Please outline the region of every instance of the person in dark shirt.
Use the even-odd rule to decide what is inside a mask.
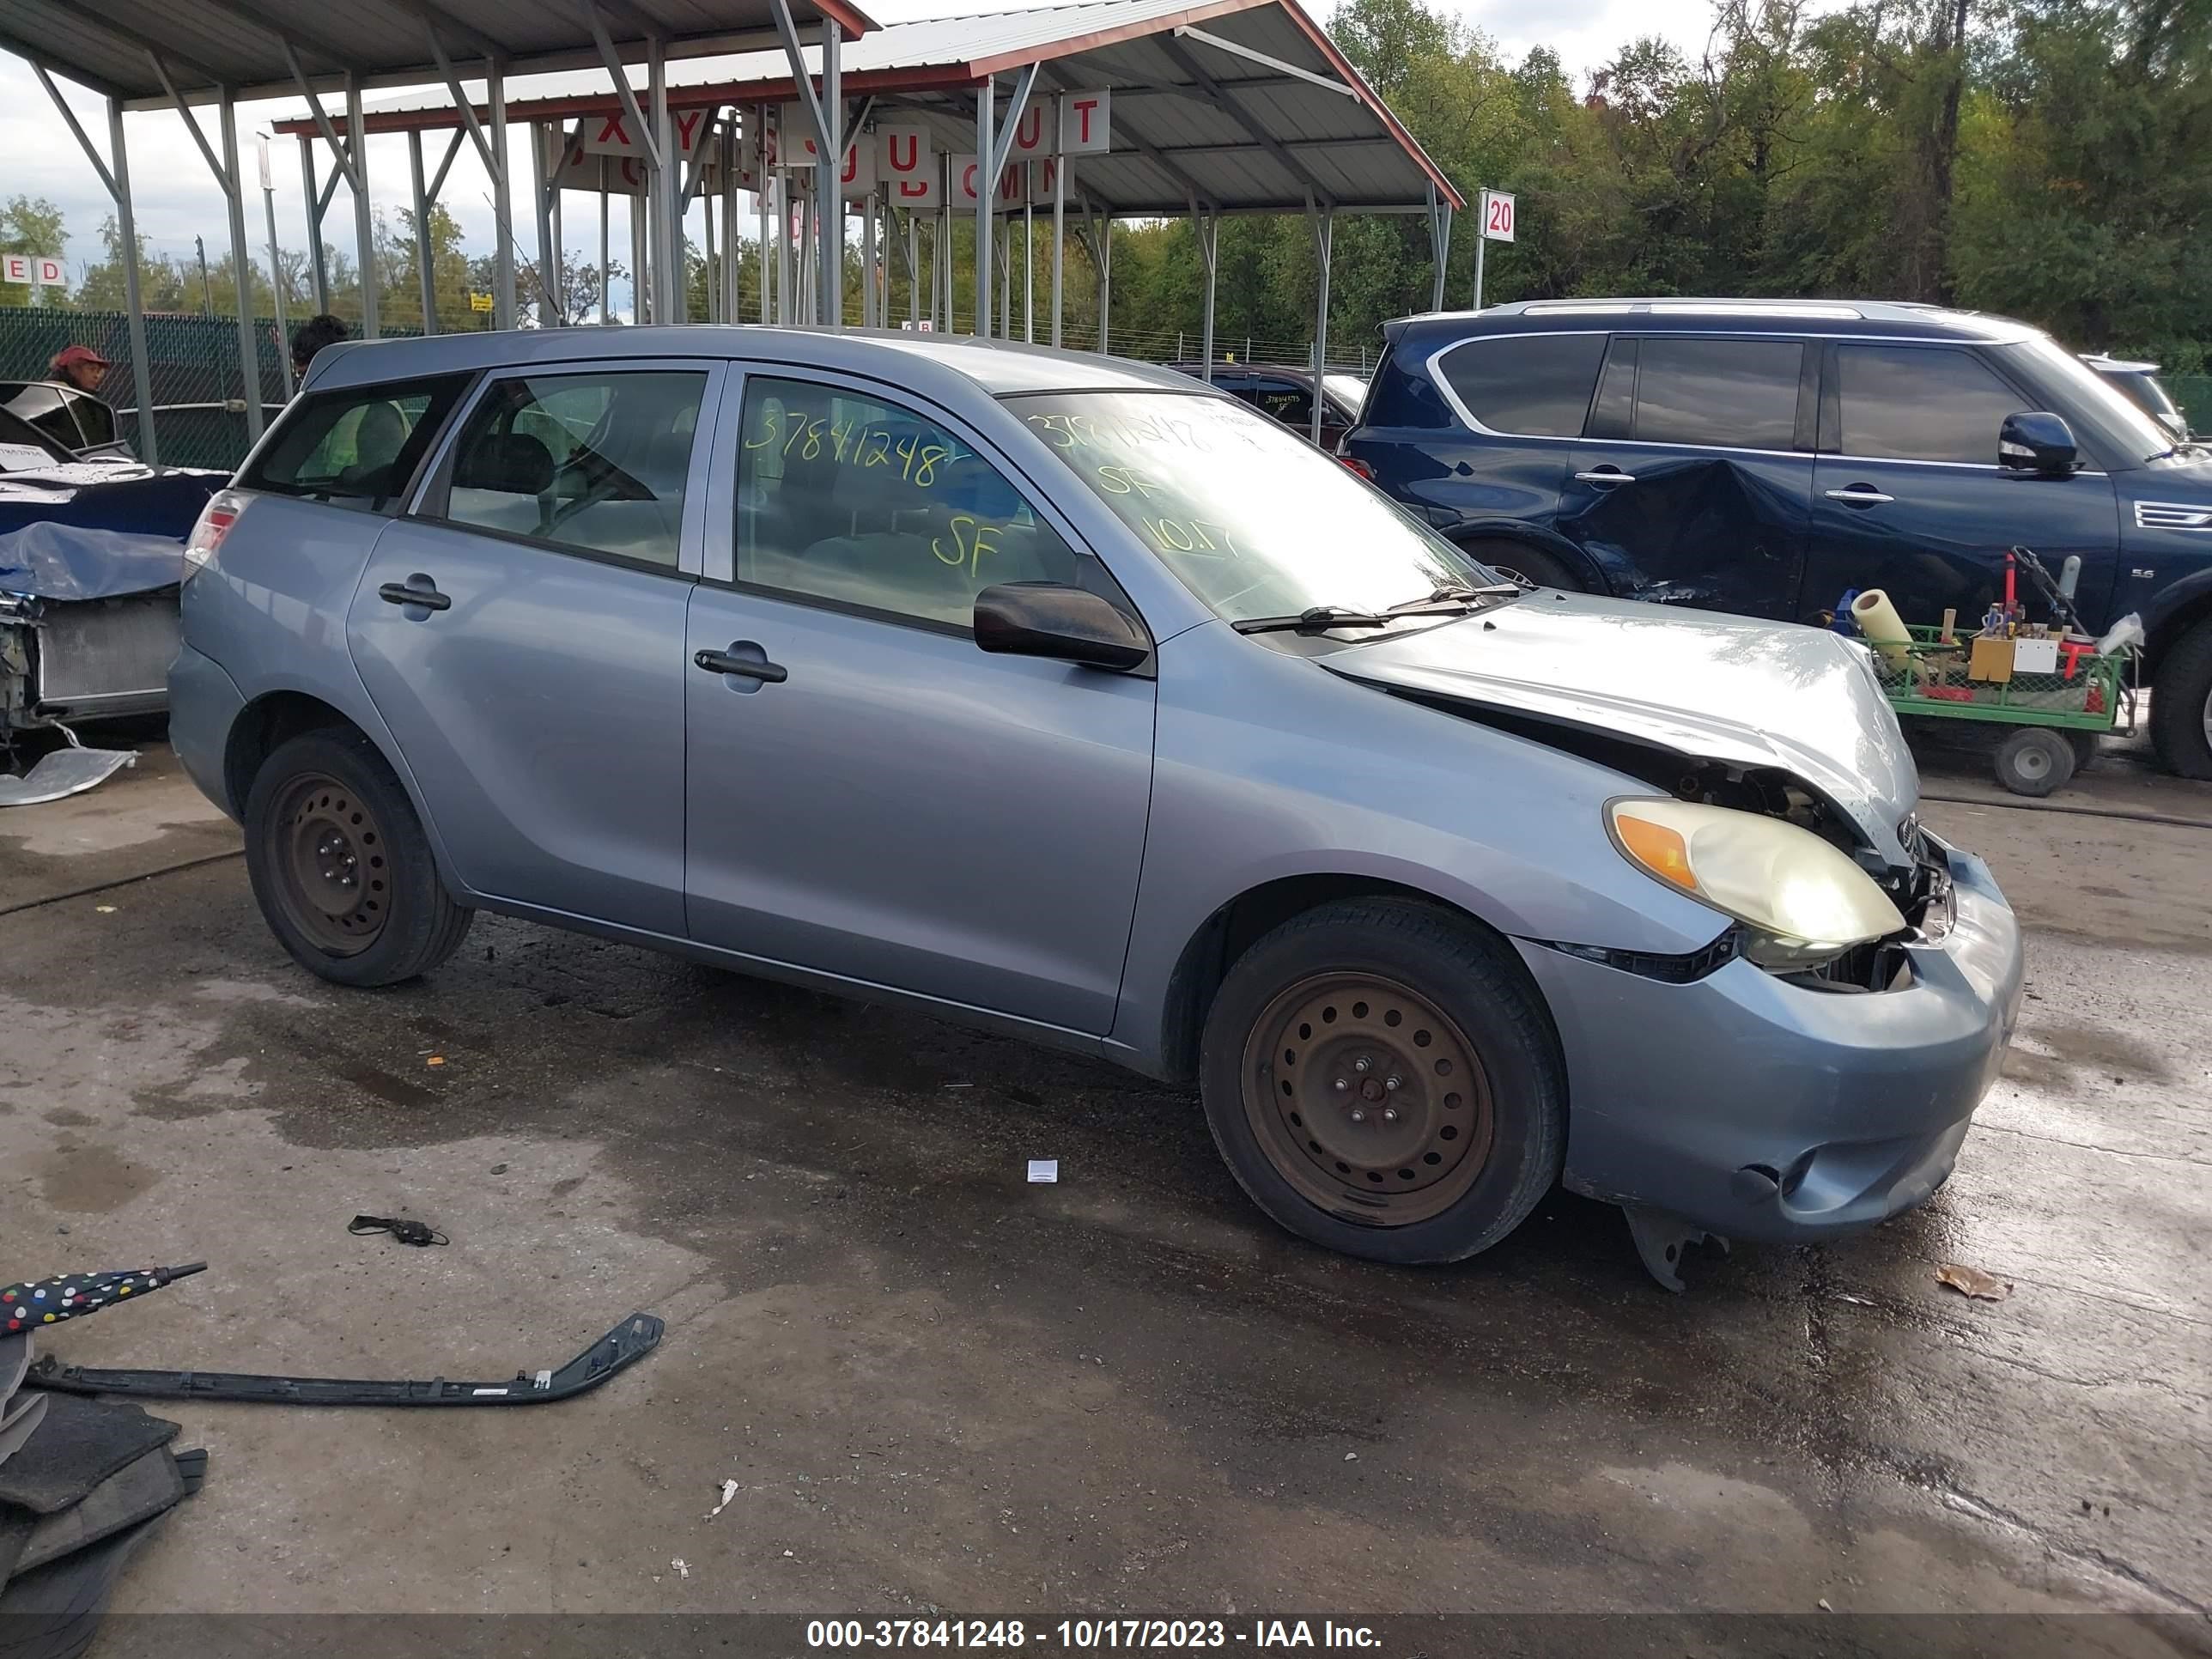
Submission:
[[[311,317],[294,331],[291,342],[292,362],[295,377],[305,377],[316,355],[325,347],[347,339],[349,332],[346,323],[333,315],[324,313]]]
[[[66,446],[71,449],[99,447],[116,441],[116,418],[113,410],[99,398],[99,391],[110,369],[110,362],[91,347],[74,343],[59,351],[50,362],[50,377],[83,396],[68,398],[69,408],[82,436],[80,441],[64,437]]]

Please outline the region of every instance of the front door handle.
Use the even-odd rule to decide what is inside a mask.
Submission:
[[[1635,476],[1623,471],[1607,463],[1590,471],[1578,472],[1574,475],[1577,480],[1583,483],[1607,486],[1635,483]]]
[[[435,587],[434,580],[418,573],[406,583],[389,582],[379,586],[379,597],[386,602],[405,606],[417,606],[430,611],[444,611],[451,608],[452,599]]]
[[[1893,502],[1893,496],[1878,490],[1869,484],[1856,483],[1845,488],[1825,491],[1827,499],[1857,507],[1863,507],[1887,504]]]
[[[728,652],[702,648],[695,653],[693,661],[699,669],[714,673],[737,676],[767,684],[782,684],[787,679],[787,671],[782,665],[760,659],[734,655]]]

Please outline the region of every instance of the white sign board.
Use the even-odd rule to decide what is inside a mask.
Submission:
[[[1057,121],[1056,100],[1048,95],[1032,97],[1024,106],[1021,117],[1015,124],[1009,155],[1013,159],[1024,159],[1054,153]]]
[[[1093,92],[1067,92],[1059,97],[1060,155],[1104,154],[1110,149],[1110,91],[1103,89]]]
[[[856,142],[846,150],[840,183],[840,197],[845,200],[862,200],[872,194],[877,182],[877,145]]]
[[[889,125],[879,130],[877,161],[879,177],[889,187],[890,199],[894,204],[918,209],[934,209],[944,202],[942,174],[930,145],[928,127],[916,125]]]
[[[63,285],[65,282],[65,270],[60,257],[25,253],[0,253],[0,282],[40,285]]]
[[[958,154],[947,157],[949,198],[953,207],[972,211],[977,204],[978,157],[972,154]],[[1009,211],[1022,206],[1025,199],[1023,191],[1024,169],[1010,161],[1000,176],[993,204],[994,212]]]
[[[647,154],[647,148],[633,129],[625,112],[617,110],[586,116],[582,124],[581,147],[586,153],[641,157]],[[670,121],[676,135],[679,154],[689,160],[710,125],[708,109],[672,110]]]
[[[1510,193],[1486,191],[1481,195],[1480,217],[1483,236],[1486,239],[1512,243],[1516,239],[1515,197]]]

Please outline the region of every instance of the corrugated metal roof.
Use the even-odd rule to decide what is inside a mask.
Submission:
[[[1183,214],[1194,198],[1224,212],[1303,210],[1309,198],[1350,210],[1412,211],[1424,207],[1432,181],[1456,208],[1465,201],[1294,0],[1077,0],[1077,3],[887,24],[841,50],[842,87],[849,98],[875,97],[878,117],[928,124],[944,151],[973,151],[974,85],[986,75],[1040,63],[1039,91],[1112,89],[1112,153],[1081,158],[1072,172],[1078,188],[1102,209],[1138,216]],[[684,108],[775,102],[793,94],[787,62],[780,49],[702,59],[670,66],[671,103]],[[620,107],[607,76],[591,70],[509,82],[506,99],[511,121],[564,122]],[[369,130],[451,129],[458,119],[453,98],[434,88],[371,102]],[[1339,92],[1223,50],[1184,28],[1232,43],[1345,88]],[[314,131],[303,109],[274,124],[280,133]],[[818,50],[808,52],[809,70],[818,70]]]
[[[349,70],[373,85],[407,85],[439,80],[427,18],[434,18],[439,46],[454,61],[497,57],[510,73],[584,66],[599,61],[582,8],[533,0],[353,0],[338,6],[319,0],[0,0],[0,51],[9,52],[107,95],[141,104],[160,103],[166,93],[149,55],[159,52],[179,88],[199,101],[226,83],[243,100],[297,92],[283,47],[289,39],[320,88]],[[775,15],[768,0],[602,0],[610,33],[634,61],[648,30],[662,38],[672,58],[773,44]],[[811,27],[817,18],[833,20],[853,37],[874,27],[851,0],[794,0],[793,13]]]

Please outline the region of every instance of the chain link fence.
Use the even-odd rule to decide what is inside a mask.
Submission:
[[[2193,431],[2201,434],[2212,432],[2212,374],[2178,374],[2160,377]]]

